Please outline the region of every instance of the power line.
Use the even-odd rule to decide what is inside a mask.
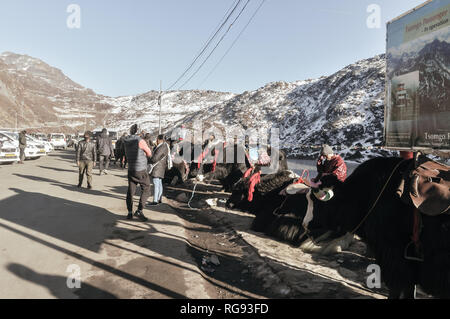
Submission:
[[[207,43],[210,41],[212,41],[217,34],[220,29],[220,27],[224,27],[221,25],[224,24],[225,20],[228,16],[233,7],[235,7],[238,1],[239,2],[243,0],[235,0],[234,2],[227,11],[225,15],[224,16],[208,38]],[[199,55],[202,53],[202,49],[200,49],[200,51],[196,54]],[[214,30],[216,30],[218,31],[214,31]]]
[[[209,58],[214,52],[215,50],[226,36],[233,25],[239,18],[247,6],[249,4],[250,0],[247,0],[246,4],[244,6],[241,10],[238,15],[234,20],[229,26],[228,28],[221,38],[217,43],[210,53],[203,62],[196,70],[188,79],[188,80],[183,83],[178,89],[180,89],[188,83],[198,72],[203,66]]]
[[[210,45],[214,39],[219,33],[226,24],[233,14],[242,1],[243,0],[237,0],[237,4],[233,4],[234,6],[231,12],[229,13],[228,13],[230,9],[228,9],[226,16],[225,21],[222,22],[219,27],[213,35],[211,38],[211,35],[209,39],[206,43],[201,50],[197,55],[193,61],[187,68],[170,87],[169,87],[165,90],[167,91],[173,88],[190,70],[197,61],[200,58]]]
[[[258,12],[265,2],[267,0],[263,0],[254,13],[251,17],[248,22],[233,42],[229,48],[206,77],[201,83],[199,86],[200,87],[205,83],[212,74],[217,68],[231,50],[250,24]]]

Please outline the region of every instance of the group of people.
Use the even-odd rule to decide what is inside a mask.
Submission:
[[[103,129],[101,134],[96,143],[92,142],[92,135],[89,131],[84,134],[84,140],[79,143],[76,155],[77,165],[79,169],[79,182],[78,187],[82,187],[83,177],[87,176],[88,189],[92,189],[92,170],[96,163],[98,154],[100,174],[107,174],[110,158],[114,154],[123,169],[128,163],[128,188],[126,202],[128,214],[126,218],[131,219],[135,216],[142,221],[148,220],[142,212],[151,193],[150,177],[153,183],[153,201],[147,205],[154,206],[162,203],[163,187],[162,181],[164,177],[166,169],[171,167],[171,155],[170,148],[163,135],[158,135],[155,145],[152,140],[150,134],[141,132],[135,123],[130,129],[129,135],[124,133],[116,144],[116,154],[114,150],[106,129]],[[311,181],[318,184],[324,175],[335,175],[338,180],[344,181],[347,175],[347,167],[342,157],[334,153],[331,147],[327,145],[323,145],[317,161],[318,176]],[[138,186],[140,187],[141,193],[137,210],[133,214],[133,197]],[[206,148],[213,147],[218,143],[212,133],[204,146]]]
[[[154,192],[153,201],[148,205],[155,206],[162,203],[163,187],[162,183],[167,167],[171,165],[170,149],[163,135],[158,135],[155,146],[153,143],[150,134],[141,135],[138,125],[134,124],[130,129],[130,135],[124,134],[119,140],[116,146],[117,151],[115,155],[116,160],[119,159],[122,168],[128,165],[128,188],[126,202],[128,213],[127,218],[131,220],[134,216],[143,221],[147,220],[143,213],[144,208],[150,195],[150,176],[154,186]],[[88,189],[92,189],[92,171],[97,161],[97,153],[99,158],[100,176],[102,173],[107,174],[110,158],[114,153],[111,140],[108,136],[107,130],[103,129],[101,134],[96,143],[92,142],[92,133],[88,131],[84,134],[84,139],[78,145],[76,155],[77,166],[79,167],[79,182],[78,187],[82,186],[84,175],[87,176]],[[138,185],[141,190],[141,194],[137,210],[133,213],[133,197]]]
[[[84,133],[84,139],[78,143],[76,150],[76,161],[79,168],[79,179],[78,188],[81,188],[85,174],[87,178],[87,185],[88,189],[92,189],[92,173],[93,169],[98,159],[99,165],[99,175],[103,174],[107,175],[111,157],[114,153],[112,142],[106,129],[103,129],[95,144],[92,140],[92,132],[88,131]]]

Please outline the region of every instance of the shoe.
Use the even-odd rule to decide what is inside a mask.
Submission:
[[[82,186],[82,184],[81,183],[77,185],[77,188],[81,188]]]
[[[104,169],[103,174],[108,175],[108,173],[106,169],[105,171]]]
[[[18,164],[24,164],[24,162],[23,161],[19,161]]]
[[[88,185],[87,189],[88,188],[90,191],[92,189],[92,185]]]
[[[159,202],[152,202],[146,205],[152,206],[156,206],[159,205]]]
[[[162,200],[161,198],[158,202],[158,204],[162,204]]]
[[[133,216],[132,212],[128,212],[128,214],[126,218],[129,220],[130,220],[134,217]]]
[[[143,211],[137,210],[134,214],[134,216],[138,217],[141,221],[146,221],[149,219],[147,218],[146,218],[142,212]]]

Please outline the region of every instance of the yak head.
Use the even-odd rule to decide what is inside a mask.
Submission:
[[[236,183],[232,186],[232,192],[229,198],[226,203],[226,207],[230,209],[233,209],[240,206],[240,204],[241,204],[246,201],[248,192],[248,187],[246,187],[249,178],[244,178],[246,179],[241,179]]]

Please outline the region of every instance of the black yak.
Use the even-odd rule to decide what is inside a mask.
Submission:
[[[263,176],[260,178],[260,182],[255,186],[251,202],[249,199],[250,180],[252,176],[247,177],[240,180],[234,185],[230,196],[226,203],[226,208],[239,209],[253,214],[257,214],[264,209],[276,208],[281,204],[285,197],[285,196],[279,194],[284,188],[294,182],[297,178],[296,174],[288,170]]]
[[[210,155],[210,159],[215,158],[217,162],[206,161],[199,166],[199,157],[194,155],[203,146],[191,144],[186,149],[191,153],[186,160],[183,155],[183,145],[188,142],[183,142],[178,145],[178,150],[179,160],[182,156],[185,161],[175,161],[172,169],[166,173],[166,182],[170,183],[173,185],[184,182],[189,178],[196,178],[207,181],[218,180],[223,187],[224,190],[230,192],[233,185],[241,179],[246,171],[252,167],[246,154],[244,146],[236,144],[228,145],[220,142],[218,147],[212,150]],[[278,171],[287,170],[287,158],[284,151],[280,150],[278,153]],[[267,152],[270,156],[270,147]],[[260,165],[255,165],[256,169]]]
[[[422,228],[420,239],[423,250],[423,261],[413,260],[405,257],[406,248],[411,242],[414,220],[413,207],[400,200],[396,192],[401,181],[403,172],[411,165],[412,160],[403,160],[399,158],[376,158],[367,161],[360,165],[343,183],[329,178],[324,179],[323,187],[330,183],[334,184],[334,198],[327,202],[314,201],[313,218],[310,229],[315,224],[339,234],[354,233],[360,237],[374,254],[377,263],[381,269],[381,278],[389,289],[389,298],[415,298],[415,286],[420,285],[424,292],[440,298],[450,298],[450,215],[444,214],[433,217],[421,214]],[[303,231],[301,222],[297,226],[299,232]]]
[[[242,178],[247,170],[253,167],[256,170],[260,170],[264,171],[262,166],[258,164],[252,165],[249,160],[248,156],[246,156],[244,147],[240,145],[235,144],[231,146],[225,146],[225,148],[219,149],[218,158],[220,158],[221,163],[217,163],[214,168],[212,164],[204,164],[202,167],[202,176],[205,181],[218,180],[222,185],[225,191],[230,192],[232,191],[232,187]],[[287,170],[287,158],[284,151],[278,149],[278,163],[272,167],[278,172]],[[271,149],[268,147],[268,155],[271,156]],[[229,154],[233,154],[233,158],[229,158]]]

